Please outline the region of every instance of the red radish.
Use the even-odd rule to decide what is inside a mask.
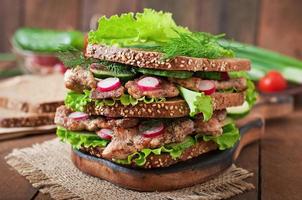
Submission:
[[[215,92],[216,88],[214,83],[212,81],[208,80],[202,80],[202,82],[201,80],[197,86],[202,92],[204,92],[205,95],[210,95]]]
[[[97,89],[101,92],[106,92],[114,90],[120,87],[121,86],[121,82],[120,82],[119,78],[113,77],[109,77],[111,78],[107,78],[102,80],[97,83]]]
[[[146,77],[145,77],[141,79],[137,82],[137,84],[140,90],[144,91],[148,91],[153,90],[157,88],[159,86],[160,82],[157,78],[148,76]]]
[[[104,128],[102,129],[98,131],[97,130],[97,135],[101,138],[106,140],[110,140],[112,139],[113,131],[110,129],[106,129]]]
[[[164,130],[164,124],[162,122],[158,121],[144,121],[146,122],[142,122],[139,127],[139,130],[142,135],[147,138],[153,138],[162,134],[163,134]]]
[[[220,75],[220,80],[223,81],[228,81],[230,78],[227,72],[221,72]]]
[[[85,120],[89,118],[89,115],[85,113],[81,112],[74,112],[70,114],[69,115],[68,117],[75,120],[80,121],[81,120]]]

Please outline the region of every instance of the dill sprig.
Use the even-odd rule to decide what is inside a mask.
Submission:
[[[218,35],[213,35],[208,33],[202,32],[186,33],[182,33],[178,32],[179,37],[169,40],[166,44],[162,45],[159,49],[164,55],[163,59],[169,59],[178,56],[184,56],[204,58],[212,58],[233,57],[235,53],[229,48],[223,46],[219,43],[219,39],[223,38],[226,35],[222,34]]]
[[[134,74],[137,72],[133,69],[135,68],[130,67],[130,66],[118,63],[111,62],[107,61],[101,61],[97,62],[99,63],[103,66],[104,66],[106,70],[111,72],[115,74],[125,74],[130,73]]]
[[[71,47],[68,47],[60,48],[57,54],[57,56],[64,65],[69,68],[73,68],[77,66],[81,66],[87,68],[93,63],[95,62],[95,59],[91,58],[86,58],[81,50],[75,48],[70,46]]]

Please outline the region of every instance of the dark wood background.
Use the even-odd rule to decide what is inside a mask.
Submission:
[[[108,15],[119,14],[123,12],[136,11],[140,11],[145,7],[172,12],[176,21],[181,25],[186,26],[195,31],[207,31],[213,33],[226,33],[228,37],[243,42],[254,44],[281,52],[302,59],[302,0],[193,0],[63,0],[0,0],[0,52],[6,52],[10,51],[10,45],[9,40],[14,31],[21,26],[39,27],[61,29],[79,29],[87,32],[90,28],[90,18],[96,14],[103,15]]]

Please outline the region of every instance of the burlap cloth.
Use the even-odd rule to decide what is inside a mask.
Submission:
[[[54,139],[41,144],[37,144],[32,147],[20,149],[16,149],[6,157],[7,163],[16,169],[19,173],[27,178],[31,182],[33,186],[37,188],[43,193],[49,193],[52,198],[57,199],[104,199],[108,200],[134,199],[156,200],[163,199],[188,199],[192,200],[199,199],[225,199],[254,188],[252,184],[243,180],[254,175],[244,169],[232,166],[221,175],[205,183],[179,190],[168,192],[140,192],[124,189],[114,185],[106,181],[86,175],[77,169],[72,163],[70,156],[70,146],[66,144],[61,143],[58,139]]]

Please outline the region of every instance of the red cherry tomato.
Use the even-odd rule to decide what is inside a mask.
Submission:
[[[274,71],[270,71],[265,76],[261,78],[258,84],[258,87],[261,92],[268,93],[276,92],[284,90],[287,86],[287,82],[284,78],[280,72]]]

